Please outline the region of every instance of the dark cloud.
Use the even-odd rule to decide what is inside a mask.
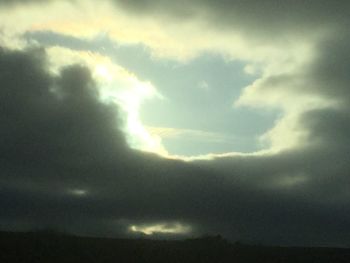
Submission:
[[[279,244],[318,245],[344,245],[350,242],[345,230],[350,227],[349,195],[347,189],[349,182],[348,145],[349,115],[347,110],[315,110],[304,114],[299,122],[310,131],[310,143],[301,148],[269,156],[219,158],[213,161],[200,161],[189,163],[166,159],[129,149],[119,128],[121,124],[116,106],[102,103],[98,97],[98,90],[89,70],[83,66],[73,65],[61,69],[57,76],[49,72],[44,50],[11,51],[2,49],[0,53],[0,103],[1,107],[0,154],[1,173],[0,178],[0,222],[3,228],[19,229],[45,227],[53,227],[80,233],[100,235],[126,234],[126,228],[131,224],[173,223],[180,222],[190,224],[196,233],[219,233],[229,238]],[[86,191],[86,195],[79,195],[77,190]]]
[[[125,234],[129,224],[143,224],[181,222],[192,225],[196,233],[220,233],[229,238],[279,244],[316,245],[348,245],[350,241],[346,231],[350,226],[349,195],[349,135],[350,130],[349,87],[349,53],[347,49],[350,39],[347,32],[349,1],[339,1],[335,4],[330,1],[192,1],[141,0],[137,1],[115,1],[136,15],[150,15],[179,22],[199,16],[212,28],[219,30],[237,30],[260,44],[277,41],[299,41],[300,37],[323,31],[328,32],[315,46],[315,59],[299,71],[265,78],[262,87],[272,89],[285,89],[286,83],[290,92],[321,96],[339,102],[339,108],[310,110],[299,117],[300,126],[308,132],[308,142],[298,148],[272,155],[218,158],[212,161],[198,161],[190,163],[165,159],[129,149],[119,128],[121,124],[116,106],[104,104],[98,99],[98,90],[89,70],[83,66],[75,65],[62,68],[57,76],[49,72],[44,50],[36,49],[20,52],[1,49],[0,55],[0,166],[0,224],[5,228],[19,229],[44,227],[48,226],[80,233],[103,235]],[[39,2],[35,1],[0,1],[0,4]],[[79,191],[86,191],[86,195],[78,195]]]
[[[346,27],[348,24],[348,12],[350,5],[348,1],[339,1],[335,4],[329,1],[280,1],[276,0],[260,1],[242,1],[220,0],[216,1],[206,0],[179,1],[163,0],[136,0],[128,1],[114,0],[114,2],[128,10],[132,13],[139,15],[150,15],[175,20],[179,22],[199,17],[207,23],[208,28],[215,28],[215,30],[224,30],[228,31],[232,30],[239,31],[248,38],[255,40],[258,36],[260,45],[262,40],[279,42],[290,41],[297,36],[311,35],[321,31],[328,30],[340,24]]]
[[[291,94],[301,94],[309,96],[317,96],[325,99],[329,101],[333,101],[345,108],[348,108],[349,96],[349,76],[348,71],[350,67],[349,53],[346,49],[350,42],[350,36],[345,28],[339,28],[326,36],[321,40],[314,42],[313,55],[312,60],[294,71],[281,74],[276,74],[265,78],[261,83],[260,87],[262,92],[266,91],[273,92],[285,90]]]

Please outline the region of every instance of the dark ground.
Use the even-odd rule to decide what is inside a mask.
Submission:
[[[232,244],[219,237],[208,237],[178,241],[166,241],[139,239],[117,239],[82,237],[64,235],[44,232],[28,233],[18,233],[0,232],[0,263],[23,262],[30,263],[35,262],[86,263],[95,262],[93,263],[125,262],[129,263],[136,262],[164,262],[168,263],[177,262],[181,263],[192,262],[209,262],[213,263],[228,262],[234,262],[238,263],[242,262],[267,263],[281,262],[286,263],[297,263],[304,262],[311,263],[315,262],[320,263],[326,262],[331,263],[343,262],[350,263],[350,249],[334,248],[296,248],[257,246],[237,244]]]

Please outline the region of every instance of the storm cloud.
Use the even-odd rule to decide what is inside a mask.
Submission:
[[[282,72],[270,71],[246,88],[241,99],[245,104],[260,103],[265,107],[270,106],[283,108],[285,116],[297,112],[294,125],[303,135],[297,145],[279,151],[254,154],[232,154],[213,155],[212,160],[200,159],[189,161],[167,159],[157,155],[130,149],[122,129],[125,120],[121,118],[119,105],[101,100],[99,85],[89,68],[80,64],[67,65],[55,73],[50,70],[50,63],[45,49],[36,47],[19,50],[4,48],[0,49],[0,209],[0,225],[3,229],[24,230],[48,227],[75,233],[103,236],[133,236],[129,226],[155,225],[160,224],[170,227],[177,224],[191,227],[187,235],[220,234],[232,240],[245,240],[270,244],[295,245],[349,245],[350,238],[345,231],[350,227],[349,158],[350,106],[348,47],[350,39],[346,29],[348,22],[348,2],[340,1],[335,4],[328,1],[252,1],[241,3],[229,1],[161,1],[112,1],[117,7],[121,6],[133,14],[167,19],[180,24],[193,19],[206,21],[211,29],[221,32],[240,32],[257,47],[307,39],[312,49],[310,57],[298,67]],[[315,97],[323,104],[312,104]]]
[[[222,233],[231,239],[245,239],[272,243],[341,244],[348,242],[341,229],[349,228],[348,193],[347,189],[348,179],[347,147],[343,144],[347,139],[344,124],[349,116],[338,112],[324,111],[310,112],[303,117],[303,123],[307,123],[315,141],[314,146],[267,157],[233,157],[187,163],[180,161],[162,159],[153,155],[130,150],[118,128],[119,123],[116,106],[102,103],[99,99],[95,84],[88,69],[78,65],[64,67],[56,77],[47,71],[44,50],[12,51],[2,50],[1,55],[1,142],[1,205],[2,209],[1,220],[4,226],[18,228],[48,226],[66,230],[98,235],[105,234],[125,234],[128,224],[139,223],[178,222],[190,224],[199,233]],[[345,140],[339,144],[334,142],[335,137]],[[85,194],[79,195],[79,189]]]

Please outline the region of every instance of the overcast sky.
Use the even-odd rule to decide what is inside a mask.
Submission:
[[[349,83],[350,59],[348,49],[350,42],[348,1],[264,1],[194,0],[190,1],[150,0],[70,0],[50,1],[28,0],[0,1],[0,169],[0,227],[4,230],[28,230],[49,228],[86,235],[134,237],[180,238],[210,234],[220,234],[229,239],[280,245],[316,245],[349,246],[350,239],[347,231],[350,227],[350,154],[350,96]]]

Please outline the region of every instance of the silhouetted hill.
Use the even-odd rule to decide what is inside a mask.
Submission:
[[[165,262],[170,263],[177,262],[181,263],[192,262],[237,262],[272,263],[277,262],[294,263],[313,262],[324,263],[350,262],[350,249],[334,248],[296,248],[276,247],[254,246],[230,243],[220,237],[207,237],[177,241],[152,240],[140,239],[123,239],[80,237],[45,231],[28,233],[20,233],[0,232],[0,262],[5,263],[19,262],[34,263],[40,262],[51,263],[81,263],[137,262]]]

